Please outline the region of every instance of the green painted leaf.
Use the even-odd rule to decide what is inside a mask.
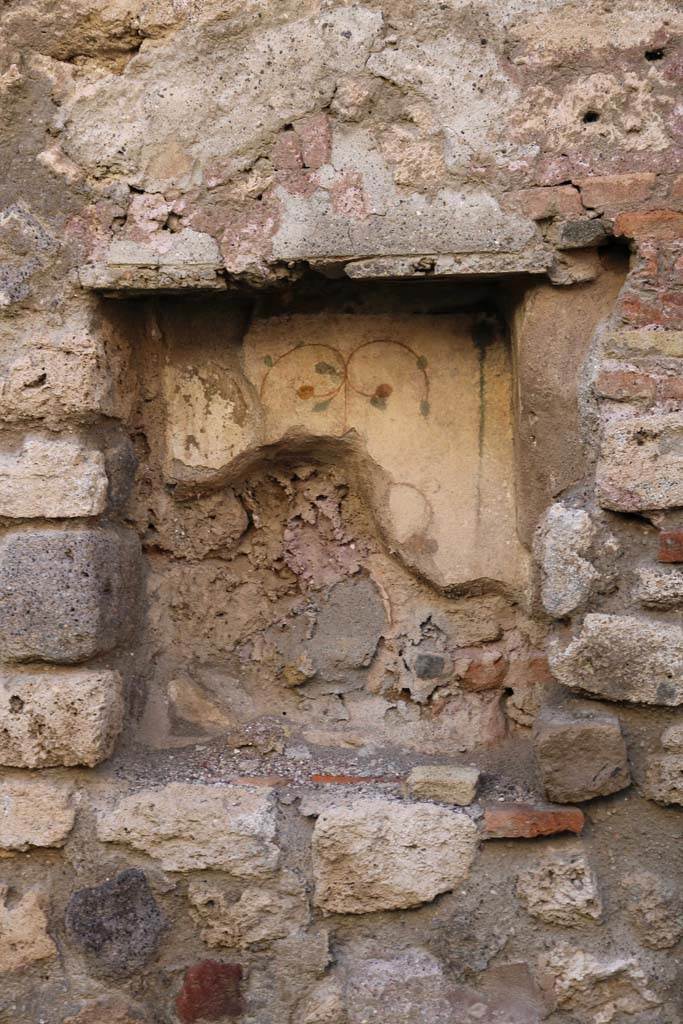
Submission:
[[[263,360],[264,364],[269,368],[273,366],[273,360],[271,356],[270,355],[266,355]]]
[[[370,404],[374,407],[382,410],[386,409],[387,405],[386,399],[380,395],[374,394],[370,399]]]
[[[426,369],[428,365],[428,359],[424,356],[419,356],[416,361],[418,368],[422,370]]]
[[[314,412],[321,412],[326,410],[330,406],[331,399],[326,399],[328,400],[320,401],[313,405],[312,410]]]
[[[339,371],[334,365],[324,361],[317,362],[314,368],[316,373],[321,375],[338,376]]]
[[[430,412],[430,403],[426,400],[422,400],[420,404],[420,411],[421,415],[425,417],[429,416]]]

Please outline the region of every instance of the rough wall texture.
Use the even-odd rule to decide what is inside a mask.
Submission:
[[[678,1024],[683,1018],[681,809],[683,794],[683,264],[683,16],[675,0],[365,0],[7,0],[0,14],[1,147],[0,254],[0,1024],[476,1024]]]

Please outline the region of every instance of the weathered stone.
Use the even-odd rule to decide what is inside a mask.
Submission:
[[[628,896],[628,906],[629,914],[638,932],[641,943],[652,949],[665,949],[674,946],[683,935],[683,898],[679,888],[675,884],[648,871],[639,871],[625,877],[623,884]]]
[[[112,811],[101,813],[96,831],[101,841],[123,843],[159,859],[163,869],[173,871],[192,871],[204,868],[216,868],[242,878],[261,878],[271,875],[278,863],[278,848],[272,841],[275,835],[275,819],[270,793],[247,787],[171,783],[159,789],[148,789],[121,799]]]
[[[37,892],[29,891],[14,904],[6,905],[9,889],[6,885],[0,885],[0,974],[19,970],[39,961],[51,958],[57,954],[57,948],[47,932],[47,920],[43,907],[43,900]]]
[[[94,956],[97,967],[106,973],[114,975],[127,975],[135,973],[156,954],[163,932],[168,926],[168,921],[157,905],[143,871],[133,868],[121,872],[112,879],[94,887],[79,890],[72,895],[66,910],[66,926],[71,939],[84,951]]]
[[[408,789],[412,797],[423,800],[433,800],[438,802],[465,806],[471,804],[475,798],[480,773],[477,769],[464,766],[434,765],[426,765],[413,768],[408,775],[407,780]]]
[[[117,672],[102,670],[47,671],[43,673],[16,673],[0,677],[0,764],[13,767],[30,768],[83,765],[92,767],[109,757],[123,724],[124,707],[122,679]]]
[[[675,723],[670,726],[662,733],[661,740],[662,747],[666,750],[679,752],[683,752],[683,722],[679,723]]]
[[[534,733],[535,748],[545,794],[550,801],[561,803],[580,802],[619,791],[631,783],[626,747],[618,718],[612,715],[570,710],[553,709],[542,712],[536,722]]]
[[[31,531],[7,534],[0,543],[0,652],[10,661],[45,660],[61,663],[79,662],[113,649],[135,621],[138,604],[140,544],[135,533],[109,528]]]
[[[551,668],[562,685],[610,700],[674,706],[683,703],[683,630],[679,627],[650,622],[626,616],[592,614],[585,617],[581,633],[562,651],[551,655]]]
[[[546,807],[520,803],[502,803],[485,807],[483,839],[508,838],[532,838],[566,832],[581,833],[585,819],[581,809],[570,807]]]
[[[332,977],[328,977],[314,986],[301,1008],[301,1024],[348,1024],[348,1018],[345,1007],[342,987],[338,980]]]
[[[224,290],[227,282],[217,273],[222,267],[221,253],[216,242],[210,235],[187,228],[176,233],[160,231],[152,235],[145,241],[119,240],[112,242],[102,262],[81,267],[79,274],[82,285],[87,288],[108,291],[182,290],[187,289]]]
[[[557,945],[544,959],[543,966],[553,980],[555,996],[560,1009],[590,1014],[589,1019],[596,1024],[609,1024],[616,1016],[650,1010],[662,1002],[649,987],[648,981],[642,969],[634,958],[622,958],[599,960],[591,954],[565,944]]]
[[[549,240],[560,250],[569,249],[581,249],[602,244],[606,239],[605,229],[600,219],[578,219],[559,222],[552,225],[548,233]]]
[[[88,1002],[75,1015],[65,1018],[62,1024],[144,1024],[148,1019],[143,1009],[138,1005],[131,1002],[128,998],[121,994],[111,994]]]
[[[74,824],[75,816],[72,787],[57,783],[28,778],[7,778],[0,781],[0,849],[25,851],[31,847],[58,847],[63,845]]]
[[[599,920],[602,915],[602,905],[595,875],[581,852],[567,855],[557,855],[550,857],[521,874],[517,881],[517,896],[531,915],[546,923],[566,926],[583,925],[588,920]]]
[[[644,795],[655,802],[667,805],[672,804],[683,805],[683,753],[677,752],[651,756],[648,761],[645,780],[642,787]]]
[[[324,810],[317,820],[313,835],[313,852],[316,906],[328,912],[359,913],[410,907],[430,901],[439,893],[451,890],[466,877],[477,850],[477,830],[473,822],[464,814],[422,803],[407,805],[384,799],[358,799],[353,804]]]
[[[634,597],[647,607],[664,610],[675,608],[683,604],[683,570],[666,570],[640,567],[636,572],[636,582],[634,590]]]
[[[0,453],[0,516],[15,518],[61,518],[95,516],[105,510],[108,482],[102,453],[89,448],[81,442],[67,437],[51,439],[33,435],[26,437],[20,451]]]
[[[175,1001],[175,1012],[184,1024],[192,1024],[199,1020],[235,1020],[244,1013],[244,1001],[241,989],[243,970],[241,965],[225,963],[213,960],[204,960],[188,968],[185,973],[182,987]]]
[[[353,678],[354,671],[369,667],[386,624],[386,615],[379,590],[372,580],[366,577],[352,577],[335,584],[320,605],[312,638],[303,647],[309,654],[315,674],[322,681],[342,684]]]
[[[538,544],[542,573],[542,585],[541,594],[544,607],[549,614],[559,618],[567,617],[588,599],[593,585],[598,578],[598,573],[587,557],[594,539],[595,531],[591,518],[584,510],[571,509],[561,504],[555,504],[548,511],[539,529]]]
[[[605,424],[596,474],[597,499],[603,507],[617,511],[632,512],[670,508],[683,505],[683,414],[674,412],[615,419]]]
[[[279,880],[276,887],[252,886],[245,888],[238,899],[231,898],[230,889],[218,882],[199,880],[190,883],[188,894],[195,920],[202,926],[201,935],[203,941],[210,947],[246,948],[257,943],[283,938],[308,924],[310,915],[304,886],[291,876]]]

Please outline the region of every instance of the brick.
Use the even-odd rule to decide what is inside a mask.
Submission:
[[[545,709],[536,720],[534,731],[534,745],[546,798],[557,803],[569,803],[580,802],[617,792],[629,785],[631,780],[625,743],[618,718],[614,715],[558,709]]]
[[[9,889],[6,885],[0,884],[0,974],[17,971],[33,964],[56,956],[57,948],[47,932],[47,921],[41,895],[35,891],[29,891],[16,901],[8,904]]]
[[[581,690],[603,699],[653,705],[676,706],[683,704],[683,630],[679,626],[646,621],[631,616],[589,614],[584,617],[581,633],[562,651],[551,656],[551,664],[558,681],[569,688]]]
[[[596,488],[598,501],[601,506],[615,511],[630,512],[670,508],[683,505],[683,413],[673,412],[629,417],[609,421],[604,425],[596,476]]]
[[[534,838],[566,832],[580,833],[584,825],[584,814],[579,808],[569,807],[549,807],[520,803],[502,803],[485,807],[483,839],[508,838]]]
[[[657,179],[654,173],[645,172],[641,173],[596,176],[577,180],[576,183],[580,190],[581,199],[585,207],[602,211],[606,209],[614,210],[632,206],[639,206],[650,198],[656,185]]]
[[[0,516],[16,518],[64,518],[94,516],[103,512],[106,504],[108,485],[103,453],[89,449],[77,439],[61,438],[47,438],[33,435],[26,437],[20,451],[0,453]]]
[[[192,1024],[200,1020],[235,1020],[243,1014],[245,1009],[241,988],[243,969],[240,965],[206,959],[186,969],[183,984],[175,1002],[175,1011],[180,1020],[185,1024]]]
[[[616,401],[635,401],[642,400],[653,401],[657,393],[657,380],[652,375],[638,370],[616,369],[608,369],[602,368],[595,381],[595,391],[601,397]]]
[[[407,788],[413,798],[463,806],[467,806],[474,801],[480,774],[477,769],[465,766],[432,765],[414,767],[407,776]]]
[[[270,792],[256,788],[180,783],[171,783],[158,789],[146,789],[122,798],[113,809],[100,815],[97,827],[98,838],[103,842],[123,843],[159,859],[162,869],[172,871],[192,871],[213,867],[241,878],[268,878],[278,866],[279,851],[273,840],[275,836],[275,815]]]
[[[39,673],[18,673],[0,676],[0,764],[13,767],[36,768],[83,765],[91,767],[108,758],[122,727],[124,708],[122,680],[118,673],[108,670],[83,670],[54,671]]]
[[[136,973],[155,956],[168,922],[157,905],[143,871],[136,867],[123,871],[99,885],[79,890],[72,894],[66,909],[66,927],[70,940],[84,952],[91,955],[102,972],[115,977]]]
[[[375,911],[413,907],[432,900],[437,894],[452,890],[466,878],[475,855],[478,843],[476,826],[466,814],[425,803],[407,804],[380,798],[369,799],[361,798],[350,804],[328,807],[318,816],[312,839],[313,865],[315,881],[315,905],[327,912],[360,914]]]
[[[512,206],[531,219],[537,221],[559,217],[580,217],[583,212],[580,196],[576,188],[567,185],[554,187],[538,187],[510,193],[507,198]]]
[[[683,235],[683,213],[667,210],[651,210],[653,211],[620,213],[614,224],[614,235],[619,236],[624,236],[636,239],[654,239],[660,241],[678,241]]]
[[[0,785],[0,848],[5,850],[24,851],[32,847],[62,847],[74,824],[75,814],[72,787],[57,783],[31,778],[5,778]]]
[[[120,531],[113,528],[57,529],[11,533],[0,541],[0,653],[8,661],[46,660],[61,663],[75,663],[112,650],[127,633],[135,621],[139,603],[140,543],[133,531]]]

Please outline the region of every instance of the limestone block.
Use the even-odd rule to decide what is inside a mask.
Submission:
[[[671,724],[662,734],[661,739],[662,746],[665,750],[683,752],[683,722]]]
[[[475,798],[480,773],[477,769],[464,766],[438,765],[426,765],[412,768],[407,778],[407,785],[411,796],[420,800],[433,800],[441,803],[465,806],[471,804]]]
[[[611,332],[605,343],[605,353],[612,356],[630,358],[643,355],[650,356],[663,356],[669,358],[683,358],[683,330],[673,330],[669,331],[656,329],[629,329]]]
[[[636,582],[634,590],[634,597],[642,604],[647,607],[664,610],[672,609],[683,605],[683,570],[678,568],[668,569],[661,569],[642,567],[636,571]]]
[[[559,944],[544,958],[543,967],[553,980],[555,995],[559,1009],[587,1014],[592,1024],[608,1024],[616,1018],[621,1019],[621,1014],[630,1014],[650,1010],[661,1001],[649,987],[648,980],[638,962],[633,958],[598,959],[591,954],[566,944]]]
[[[683,629],[626,616],[591,614],[585,617],[581,632],[564,650],[551,655],[551,668],[562,685],[610,700],[674,706],[683,704]]]
[[[619,791],[631,783],[626,747],[618,718],[612,715],[559,709],[545,709],[537,719],[534,731],[535,750],[546,797],[553,802],[562,803],[580,802]]]
[[[79,662],[113,649],[135,620],[139,600],[140,544],[135,533],[111,528],[34,530],[7,534],[0,542],[0,652],[5,659],[12,661],[47,660],[59,663]]]
[[[629,914],[644,946],[655,949],[663,949],[673,947],[683,935],[683,896],[678,885],[647,871],[640,871],[625,876],[623,884],[627,894]]]
[[[642,788],[645,796],[658,803],[683,805],[683,753],[677,752],[652,756],[648,761],[645,780]]]
[[[75,818],[72,787],[32,778],[5,778],[0,783],[0,849],[24,851],[32,847],[59,847],[63,845],[74,824]]]
[[[0,454],[0,516],[19,518],[63,518],[98,515],[105,509],[108,484],[103,453],[91,450],[77,439],[65,438],[48,438],[31,435],[25,439],[20,451]]]
[[[122,679],[117,672],[102,670],[49,671],[42,673],[16,673],[0,676],[0,764],[13,767],[32,768],[84,765],[92,767],[108,757],[122,728],[124,708]]]
[[[542,584],[541,595],[544,608],[550,614],[558,618],[568,616],[587,600],[598,575],[596,570],[587,557],[594,538],[595,530],[590,516],[583,510],[568,508],[558,502],[549,509],[539,530],[538,544],[542,574]]]
[[[301,1009],[301,1024],[349,1024],[344,1004],[343,989],[338,980],[332,977],[328,977],[315,985],[305,1001]]]
[[[309,924],[310,915],[304,886],[293,876],[287,876],[278,880],[277,886],[247,886],[237,900],[231,897],[230,889],[222,882],[198,880],[190,883],[188,894],[193,909],[192,916],[202,926],[201,935],[203,942],[212,947],[245,948],[258,943],[284,938]]]
[[[313,853],[315,884],[315,905],[328,912],[359,913],[411,907],[431,900],[439,893],[453,889],[466,877],[477,850],[477,828],[467,815],[424,803],[407,805],[384,799],[361,799],[348,806],[341,806],[324,811],[317,820],[313,836]]]
[[[125,844],[159,859],[162,869],[172,871],[191,871],[214,867],[241,878],[261,878],[270,876],[277,866],[279,850],[273,841],[276,827],[271,797],[267,792],[240,786],[213,786],[197,784],[171,783],[158,789],[147,789],[121,799],[112,810],[103,812],[98,819],[97,834],[101,841]]]
[[[51,958],[57,954],[57,948],[47,932],[47,920],[43,907],[43,900],[37,892],[29,891],[12,905],[7,905],[8,887],[0,884],[0,973],[7,973],[25,968],[36,962]]]
[[[602,915],[602,905],[595,875],[581,852],[567,855],[557,855],[549,857],[520,875],[517,881],[517,896],[531,915],[547,923],[565,926],[583,925],[588,920],[599,920]]]
[[[671,508],[683,505],[683,413],[672,412],[612,420],[605,425],[596,473],[596,485],[598,501],[603,507],[618,511],[631,512]]]
[[[125,870],[96,886],[78,890],[72,894],[66,909],[65,919],[68,936],[79,948],[94,957],[99,968],[106,973],[115,976],[137,973],[155,955],[168,922],[155,900],[143,871],[135,868]]]

